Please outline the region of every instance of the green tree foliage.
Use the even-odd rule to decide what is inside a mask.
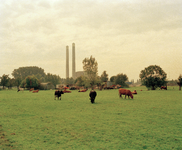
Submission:
[[[37,79],[41,82],[45,82],[45,76],[44,76],[40,74],[37,74],[35,75]]]
[[[111,82],[115,82],[114,81],[116,77],[117,76],[112,76],[110,79]]]
[[[76,85],[79,86],[85,86],[85,80],[84,76],[82,76],[78,77],[75,81]]]
[[[23,81],[22,79],[20,86],[21,88],[25,88],[26,86],[26,79],[24,79]]]
[[[9,80],[10,80],[9,75],[2,74],[4,75],[1,77],[0,76],[1,82],[2,87],[3,85],[3,90],[5,87],[6,85],[7,87]]]
[[[177,83],[179,86],[179,90],[181,90],[182,82],[182,75],[180,74],[178,78]]]
[[[9,80],[7,84],[8,89],[11,89],[15,84],[15,79],[13,78],[9,78]]]
[[[75,82],[75,81],[72,77],[70,78],[66,78],[65,83],[65,84],[70,85],[74,84]]]
[[[45,82],[51,82],[56,88],[56,84],[60,84],[61,79],[58,75],[54,75],[50,73],[48,73],[45,77]]]
[[[26,86],[25,87],[30,89],[31,88],[39,89],[40,85],[40,83],[38,79],[33,75],[31,76],[26,77],[25,82],[26,82]]]
[[[139,76],[143,85],[144,85],[148,88],[152,88],[150,89],[154,90],[158,87],[160,87],[164,85],[166,85],[167,82],[166,81],[167,74],[162,70],[162,68],[156,65],[152,65],[148,67],[143,70],[141,70],[141,72]]]
[[[102,73],[100,78],[101,80],[101,82],[107,82],[108,80],[108,73],[107,75],[106,71],[102,71],[104,72]]]
[[[46,74],[44,73],[44,69],[34,66],[31,66],[27,67],[21,67],[17,69],[14,69],[13,73],[12,71],[12,75],[15,79],[20,78],[23,80],[24,79],[28,76],[34,75],[38,75],[39,73],[39,76],[44,77],[45,77]]]
[[[83,65],[83,70],[85,71],[87,80],[90,82],[90,83],[92,87],[95,83],[96,84],[97,79],[98,75],[98,64],[96,60],[91,55],[90,58],[86,58],[82,61]]]
[[[122,87],[127,87],[129,86],[125,83],[128,79],[127,75],[122,73],[120,75],[119,73],[116,77],[115,75],[114,82],[116,84],[122,85],[120,86]]]
[[[15,79],[15,84],[17,87],[17,88],[21,85],[22,79],[19,77]]]

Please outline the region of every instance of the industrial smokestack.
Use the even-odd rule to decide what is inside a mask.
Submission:
[[[69,78],[69,48],[70,47],[66,46],[66,78]]]
[[[74,80],[75,78],[75,69],[76,71],[75,66],[76,66],[75,63],[75,43],[72,43],[72,76]]]

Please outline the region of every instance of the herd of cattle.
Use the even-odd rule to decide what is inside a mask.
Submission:
[[[135,89],[132,93],[131,91],[127,89],[119,88],[119,95],[122,99],[122,95],[126,96],[125,97],[126,100],[126,97],[133,99],[133,94],[137,94],[136,90]],[[55,101],[57,97],[58,100],[61,100],[61,95],[65,93],[71,93],[71,91],[67,90],[69,88],[65,87],[64,86],[64,90],[59,90],[59,89],[55,91],[54,96]],[[97,92],[95,90],[91,90],[89,94],[89,95],[91,102],[91,103],[95,103],[95,99],[97,95]],[[34,90],[34,88],[32,88],[28,91],[31,92],[32,90],[32,93],[37,93],[39,92],[39,88],[38,90]],[[82,89],[84,90],[80,90],[77,92],[85,92],[89,89]],[[163,89],[167,90],[167,86],[165,87],[166,86],[161,86],[161,90]],[[22,88],[18,88],[18,91],[16,92],[22,91],[23,93],[24,89]]]
[[[119,91],[119,95],[122,99],[122,95],[125,95],[125,100],[127,95],[129,99],[130,96],[133,100],[133,94],[137,94],[136,90],[132,92],[129,90],[120,88]],[[95,103],[95,99],[97,95],[97,92],[95,90],[91,90],[89,94],[89,95],[91,102],[91,103]],[[59,101],[60,99],[61,101],[61,95],[67,92],[64,91],[66,90],[62,91],[63,90],[59,91],[61,90],[56,90],[54,96],[55,94],[55,99],[54,97],[55,101],[57,97]],[[82,89],[84,90],[80,90],[77,92],[85,92],[89,89]]]
[[[35,88],[32,88],[28,91],[31,92],[32,90],[32,93],[38,93],[39,91],[39,89],[35,90],[33,89]],[[22,91],[23,93],[24,89],[25,88],[18,88],[18,91],[16,92]]]
[[[89,95],[91,102],[91,103],[95,103],[95,99],[97,95],[96,91],[95,90],[91,90],[89,94]],[[61,90],[56,90],[54,96],[56,97],[54,99],[56,100],[57,97],[59,101],[60,99],[61,101],[61,95],[65,93],[68,93],[64,91],[66,90],[62,91],[63,90],[59,91]],[[85,92],[88,90],[86,89],[82,90],[81,91],[79,90],[78,92]]]

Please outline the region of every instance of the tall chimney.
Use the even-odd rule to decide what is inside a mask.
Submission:
[[[70,47],[66,46],[66,78],[69,78],[69,48]]]
[[[76,67],[75,62],[75,43],[72,43],[72,76],[74,80],[75,78],[75,65]]]

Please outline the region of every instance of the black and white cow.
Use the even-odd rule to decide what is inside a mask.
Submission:
[[[59,101],[59,96],[61,101],[61,94],[64,94],[62,90],[61,91],[57,90],[59,91],[55,91],[55,95],[54,93],[55,97],[54,99],[56,100],[56,96],[57,97]]]
[[[92,90],[91,90],[89,94],[91,102],[92,103],[96,102],[95,101],[95,98],[97,95],[96,91]]]

